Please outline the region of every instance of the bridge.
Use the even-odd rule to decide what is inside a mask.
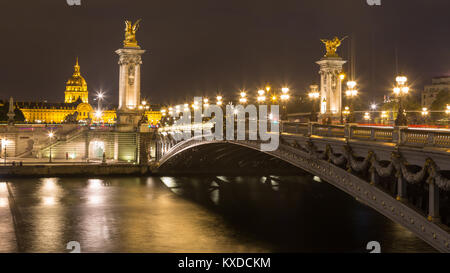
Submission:
[[[402,225],[439,251],[450,252],[450,181],[447,177],[450,172],[450,134],[449,130],[415,129],[404,127],[391,127],[363,126],[355,124],[337,125],[324,125],[312,122],[304,123],[281,122],[279,136],[280,144],[275,151],[260,151],[261,140],[208,140],[204,137],[200,136],[178,141],[174,138],[175,128],[170,126],[160,129],[157,136],[156,153],[159,168],[176,165],[177,159],[181,157],[183,162],[189,161],[185,156],[195,150],[203,151],[203,156],[210,157],[205,162],[223,154],[225,149],[217,149],[218,146],[233,150],[226,156],[236,156],[236,151],[252,150],[279,159],[318,177],[343,191],[397,223]]]

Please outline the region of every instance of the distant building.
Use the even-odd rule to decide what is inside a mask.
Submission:
[[[67,116],[76,114],[76,120],[80,122],[90,119],[94,121],[99,121],[110,124],[115,124],[117,119],[116,106],[107,106],[102,107],[101,116],[96,116],[96,110],[89,102],[89,94],[86,81],[81,75],[80,68],[77,58],[73,74],[66,83],[65,98],[64,102],[48,103],[50,102],[15,102],[16,109],[20,109],[25,117],[25,121],[31,123],[63,123]],[[158,124],[162,116],[158,105],[146,105],[144,111],[150,124],[154,125]]]
[[[431,85],[427,85],[425,86],[421,97],[422,107],[430,108],[432,104],[435,100],[438,94],[442,91],[450,91],[450,76],[447,76],[443,77],[436,77],[432,79],[432,83]]]

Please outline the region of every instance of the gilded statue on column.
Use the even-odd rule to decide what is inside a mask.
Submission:
[[[133,25],[131,21],[127,20],[125,22],[125,39],[123,43],[124,45],[124,47],[139,47],[137,43],[136,37],[136,33],[139,27],[139,23],[141,20],[142,19],[138,19]]]
[[[341,39],[340,39],[337,37],[335,37],[331,40],[325,39],[321,39],[321,41],[325,44],[326,48],[326,52],[325,57],[339,57],[337,53],[336,54],[337,49],[341,44],[343,40],[344,40],[349,36],[346,36]]]

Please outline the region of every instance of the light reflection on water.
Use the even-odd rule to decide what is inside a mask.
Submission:
[[[377,240],[381,242],[382,251],[405,252],[427,252],[433,250],[410,232],[366,207],[327,184],[314,182],[311,177],[281,177],[277,176],[259,177],[155,177],[143,178],[129,177],[98,179],[71,178],[15,179],[0,183],[0,252],[66,252],[66,243],[70,241],[80,241],[82,252],[263,252],[358,251],[365,252],[365,245],[368,241]]]

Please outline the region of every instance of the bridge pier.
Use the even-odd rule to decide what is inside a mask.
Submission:
[[[404,179],[403,178],[401,172],[400,172],[396,175],[397,177],[397,195],[396,199],[399,201],[405,201],[405,200],[407,197],[407,181]]]
[[[432,222],[440,222],[439,207],[439,187],[436,186],[435,181],[432,177],[429,181],[429,205],[428,220]]]
[[[371,168],[370,170],[371,174],[370,179],[371,177],[370,184],[373,185],[378,185],[379,181],[379,176],[375,168]]]

